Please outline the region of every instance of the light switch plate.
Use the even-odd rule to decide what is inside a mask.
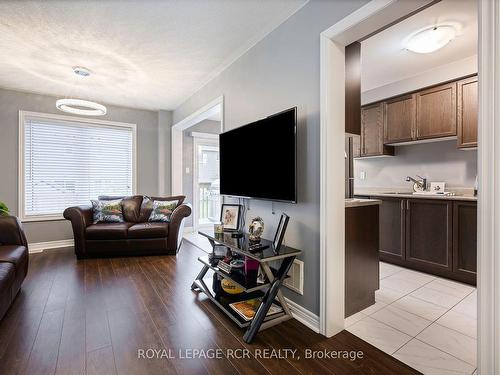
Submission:
[[[361,180],[365,180],[366,178],[366,173],[365,171],[361,171],[360,174],[360,178]]]

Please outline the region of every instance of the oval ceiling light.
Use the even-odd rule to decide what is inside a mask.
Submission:
[[[413,52],[422,54],[435,52],[445,46],[457,36],[457,30],[453,25],[447,24],[442,24],[421,29],[407,37],[403,43],[405,48]]]
[[[107,111],[105,106],[94,102],[84,100],[76,99],[60,99],[56,101],[56,106],[59,110],[70,113],[79,115],[94,116],[100,116],[105,115]]]
[[[102,105],[95,102],[85,100],[69,98],[61,99],[56,101],[56,107],[61,111],[79,115],[90,116],[100,116],[105,115],[107,111],[106,107]],[[89,77],[91,73],[90,69],[80,66],[73,66],[72,69],[73,71],[78,77],[83,78]]]

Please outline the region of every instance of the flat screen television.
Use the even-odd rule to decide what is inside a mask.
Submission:
[[[220,159],[220,191],[221,195],[296,203],[297,199],[296,178],[297,110],[295,107],[219,135]]]

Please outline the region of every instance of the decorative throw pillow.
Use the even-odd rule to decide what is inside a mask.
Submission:
[[[101,222],[124,222],[122,210],[122,198],[117,200],[91,200],[93,208],[93,223],[95,224]]]
[[[154,200],[153,203],[153,207],[149,219],[150,222],[158,222],[156,221],[165,222],[169,222],[173,211],[174,211],[178,204],[178,200],[166,201],[158,201]]]

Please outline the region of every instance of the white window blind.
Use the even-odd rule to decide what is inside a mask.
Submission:
[[[23,218],[60,217],[65,208],[76,205],[89,205],[91,199],[95,199],[100,195],[133,195],[134,161],[134,142],[135,130],[134,126],[113,126],[79,121],[63,120],[58,117],[53,119],[48,116],[39,117],[30,115],[24,116],[23,127],[24,159],[21,164],[24,168]]]

